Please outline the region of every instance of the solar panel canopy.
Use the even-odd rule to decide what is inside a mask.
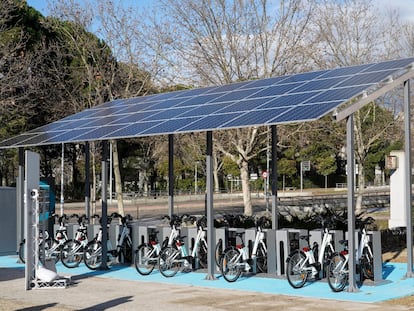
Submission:
[[[311,72],[236,83],[220,86],[193,89],[111,101],[83,111],[1,142],[0,148],[22,147],[77,142],[115,139],[227,129],[292,123],[316,120],[330,113],[343,104],[365,93],[378,88],[383,84],[413,69],[414,57],[398,60]]]

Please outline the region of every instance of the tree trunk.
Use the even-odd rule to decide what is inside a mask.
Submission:
[[[122,183],[120,169],[119,165],[119,161],[117,145],[117,141],[113,140],[112,142],[113,162],[114,169],[115,187],[118,210],[118,213],[123,216],[125,215],[124,212],[123,194],[122,189]]]
[[[242,184],[243,199],[244,205],[244,213],[246,216],[250,216],[253,214],[251,196],[249,180],[249,177],[248,162],[244,161],[242,161],[240,167],[240,173]]]
[[[218,164],[218,160],[217,156],[214,156],[213,159],[213,173],[214,187],[214,191],[215,193],[219,193],[220,192],[219,181],[218,170],[219,172]]]
[[[355,213],[358,214],[362,212],[362,204],[363,196],[365,189],[365,175],[363,166],[360,164],[359,163],[358,172],[358,187],[356,201]]]

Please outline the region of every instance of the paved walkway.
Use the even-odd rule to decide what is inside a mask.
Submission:
[[[384,305],[384,301],[407,296],[414,295],[414,279],[408,279],[404,277],[407,268],[406,264],[390,263],[384,264],[383,271],[384,282],[376,285],[363,285],[357,293],[342,292],[333,294],[326,282],[321,281],[307,284],[303,289],[292,289],[285,279],[272,277],[246,276],[233,283],[229,283],[217,274],[217,280],[205,280],[206,272],[179,273],[173,278],[165,278],[156,270],[150,275],[145,277],[138,274],[133,266],[114,266],[108,271],[90,271],[82,263],[78,268],[68,269],[58,262],[56,268],[59,275],[72,276],[74,284],[65,289],[37,289],[24,291],[24,265],[17,263],[17,256],[1,256],[0,261],[0,299],[15,302],[30,303],[32,310],[72,310],[130,310],[138,307],[142,310],[234,310],[238,309],[265,310],[276,304],[287,310],[332,310],[335,302],[335,310],[355,310],[363,302],[365,310],[409,310],[409,307]]]

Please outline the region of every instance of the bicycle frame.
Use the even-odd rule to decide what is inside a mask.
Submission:
[[[267,248],[265,242],[264,244],[264,239],[265,235],[260,226],[259,226],[256,233],[252,251],[252,258],[255,258],[257,254],[257,250],[260,243],[262,245],[266,253],[267,253]]]
[[[356,253],[358,264],[359,262],[359,261],[363,255],[363,252],[364,248],[367,248],[370,256],[373,257],[372,249],[371,248],[369,244],[369,237],[366,232],[366,230],[364,227],[361,231],[361,238],[358,246],[357,255]]]
[[[325,251],[329,246],[329,248],[333,254],[334,253],[334,249],[332,243],[332,235],[327,228],[324,228],[324,232],[320,251],[319,250],[317,261],[316,260],[315,255],[312,248],[311,247],[307,247],[303,248],[303,251],[306,257],[305,261],[302,263],[301,268],[308,271],[312,271],[313,276],[317,275],[322,268],[324,263],[324,259]],[[318,267],[315,267],[315,260],[317,264],[318,262]],[[309,264],[309,266],[305,265]]]
[[[246,246],[244,242],[240,246],[236,246],[239,252],[239,255],[231,260],[229,264],[234,263],[241,268],[243,268],[245,272],[248,272],[252,266],[247,262],[249,258],[250,260],[249,253],[249,249],[247,244]],[[263,232],[261,227],[259,226],[256,233],[252,251],[252,256],[250,258],[255,259],[257,255],[257,250],[260,243],[263,246],[265,251],[267,252],[266,244],[264,242],[264,232]],[[240,259],[242,259],[242,262],[240,263]]]
[[[205,238],[206,232],[201,226],[199,226],[197,231],[197,235],[195,240],[193,249],[192,250],[191,255],[194,259],[197,255],[198,247],[200,243],[203,243],[207,248],[207,242]]]

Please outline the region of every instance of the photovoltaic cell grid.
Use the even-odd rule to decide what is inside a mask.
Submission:
[[[236,83],[220,86],[186,90],[112,101],[78,113],[4,141],[0,143],[1,148],[113,139],[223,129],[298,122],[316,120],[327,114],[339,106],[381,82],[400,73],[414,62],[414,57],[398,60],[291,75]]]

